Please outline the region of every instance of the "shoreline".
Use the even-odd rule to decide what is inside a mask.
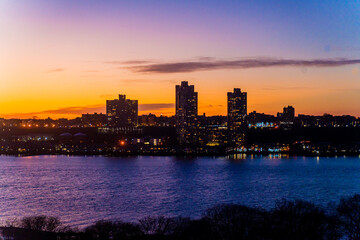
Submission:
[[[245,153],[243,152],[239,153],[217,154],[180,154],[182,153],[176,154],[166,154],[168,153],[160,154],[155,154],[151,153],[147,154],[129,153],[118,153],[114,154],[114,153],[109,154],[99,153],[84,153],[81,152],[77,153],[32,153],[28,154],[4,153],[0,153],[1,156],[27,157],[38,156],[75,156],[94,157],[98,156],[107,157],[123,157],[144,156],[148,156],[171,157],[227,157],[235,159],[242,159],[250,156],[263,157],[275,156],[284,157],[336,157],[334,158],[343,157],[360,157],[360,153],[333,154],[295,154],[286,152],[272,153],[267,153],[249,152]],[[235,157],[239,155],[239,158]]]
[[[161,239],[165,240],[186,239],[261,239],[265,240],[278,239],[328,239],[328,236],[337,236],[330,239],[356,239],[348,237],[358,234],[358,217],[360,206],[360,195],[354,195],[341,198],[339,202],[328,206],[329,210],[324,207],[305,200],[293,200],[281,199],[270,209],[240,204],[218,204],[206,209],[200,218],[194,218],[178,216],[173,217],[159,216],[146,216],[133,222],[117,220],[99,220],[82,228],[74,228],[68,225],[64,225],[58,217],[39,215],[24,217],[4,226],[0,226],[0,239],[34,239],[59,240],[76,239],[80,240],[121,239]],[[349,231],[342,231],[345,227]],[[224,238],[221,236],[229,236]]]

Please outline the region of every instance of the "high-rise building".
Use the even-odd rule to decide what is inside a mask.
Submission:
[[[283,112],[282,117],[284,121],[293,121],[295,117],[295,111],[294,107],[290,106],[283,108]]]
[[[241,92],[241,88],[234,88],[234,92],[227,92],[228,116],[228,123],[229,139],[229,143],[234,146],[237,146],[245,141],[246,126],[247,106],[247,92]]]
[[[106,112],[108,119],[109,125],[111,126],[118,127],[137,126],[138,122],[138,100],[134,100],[126,99],[126,95],[119,95],[119,99],[109,100],[106,101]]]
[[[176,85],[176,115],[175,113],[176,120],[176,126],[177,130],[178,138],[181,144],[194,144],[196,141],[196,137],[198,125],[197,117],[198,113],[198,93],[194,89],[194,85],[188,85],[188,81],[182,81],[180,85]]]
[[[288,130],[292,129],[293,126],[295,122],[295,110],[292,106],[288,106],[283,108],[283,113],[281,114],[279,114],[280,125],[283,129]]]

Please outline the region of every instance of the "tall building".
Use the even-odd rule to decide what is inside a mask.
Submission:
[[[241,88],[234,88],[234,92],[227,92],[228,116],[228,121],[229,141],[230,145],[237,146],[240,144],[244,143],[245,139],[246,127],[247,105],[247,92],[241,92]]]
[[[176,112],[175,116],[176,120],[176,125],[179,142],[182,144],[194,144],[196,141],[196,137],[198,125],[197,114],[198,116],[198,93],[194,89],[194,85],[188,85],[188,81],[182,81],[180,85],[176,85]]]
[[[283,112],[282,117],[284,121],[293,121],[295,117],[295,111],[294,107],[290,106],[283,108]]]
[[[138,100],[134,100],[126,99],[126,95],[119,95],[119,99],[109,100],[106,101],[106,112],[108,120],[110,126],[117,127],[137,126],[138,122]]]

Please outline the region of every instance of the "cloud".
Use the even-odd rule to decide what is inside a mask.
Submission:
[[[204,105],[200,107],[207,108],[212,108],[214,106],[211,104],[207,105]]]
[[[199,61],[209,61],[216,60],[216,59],[212,57],[202,56],[200,56],[193,58]]]
[[[359,64],[360,63],[360,59],[348,59],[344,58],[324,59],[303,60],[299,59],[288,59],[266,58],[254,58],[231,60],[217,60],[209,58],[209,59],[193,61],[176,62],[166,63],[157,63],[144,65],[132,66],[126,68],[131,71],[139,73],[180,73],[201,71],[223,69],[244,69],[264,67],[285,67],[289,66],[296,67],[335,67],[348,65]]]
[[[130,65],[147,64],[154,63],[154,61],[152,60],[130,60],[126,61],[107,61],[103,62],[106,64],[119,65]]]
[[[311,87],[300,87],[294,86],[290,87],[272,86],[274,87],[265,87],[261,88],[262,90],[271,91],[277,91],[281,90],[279,91],[286,90],[312,90],[317,89],[319,88]]]
[[[105,113],[106,107],[103,103],[98,105],[80,106],[74,106],[62,108],[46,110],[42,111],[34,112],[23,113],[19,113],[1,114],[1,117],[8,118],[22,118],[20,119],[29,118],[37,118],[42,117],[40,118],[54,117],[54,115],[59,115],[60,118],[62,114],[67,116],[71,115],[75,117],[87,113],[95,113],[93,112],[101,113]],[[166,110],[170,108],[174,108],[176,104],[172,103],[149,103],[147,104],[139,104],[139,111],[160,111]]]
[[[52,69],[48,71],[50,73],[61,72],[65,70],[64,68],[55,68],[57,69]]]
[[[62,108],[51,110],[47,110],[39,112],[32,113],[32,115],[47,114],[62,114],[79,115],[85,113],[87,113],[100,112],[104,110],[104,105],[92,105],[94,106],[90,106],[70,107]]]
[[[106,111],[104,105],[92,105],[90,106],[77,106],[69,107],[54,109],[47,110],[35,112],[22,113],[2,114],[3,117],[8,118],[31,118],[35,116],[36,117],[40,115],[44,116],[61,115],[79,115],[87,113],[102,112]]]
[[[143,83],[150,82],[153,80],[141,79],[122,79],[121,82],[126,83]]]
[[[147,104],[139,104],[139,111],[153,111],[165,109],[172,108],[176,107],[175,106],[175,104],[173,103],[151,103]]]
[[[360,88],[345,88],[341,89],[334,89],[334,91],[338,91],[353,92],[359,92],[360,90]]]
[[[26,113],[27,116],[40,115],[48,114],[50,115],[59,114],[80,115],[85,113],[104,112],[105,110],[105,105],[100,104],[102,105],[81,106],[69,107],[43,111]],[[174,108],[174,103],[151,103],[147,104],[139,104],[139,111],[156,110],[170,108]]]
[[[162,83],[174,84],[179,82],[178,80],[170,79],[158,80],[142,79],[123,79],[122,82],[128,84],[136,84],[149,83],[154,84],[155,82]]]

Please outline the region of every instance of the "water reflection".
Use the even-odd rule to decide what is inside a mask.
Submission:
[[[226,156],[227,159],[234,160],[240,160],[255,159],[260,158],[277,159],[288,159],[290,158],[289,154],[285,154],[279,153],[271,154],[263,156],[262,154],[255,154],[237,153],[239,154],[234,154]],[[295,159],[298,157],[294,156],[293,159]]]
[[[41,214],[60,216],[64,222],[77,226],[83,226],[100,219],[118,219],[133,221],[148,215],[185,216],[198,217],[207,208],[220,203],[237,203],[271,208],[276,200],[283,198],[309,200],[319,204],[326,204],[330,201],[337,201],[340,197],[360,193],[360,162],[358,157],[350,158],[336,158],[292,157],[281,154],[266,156],[237,154],[227,157],[164,157],[136,156],[120,158],[94,157],[43,156],[33,157],[0,157],[0,220],[15,216],[19,217],[28,215]]]

